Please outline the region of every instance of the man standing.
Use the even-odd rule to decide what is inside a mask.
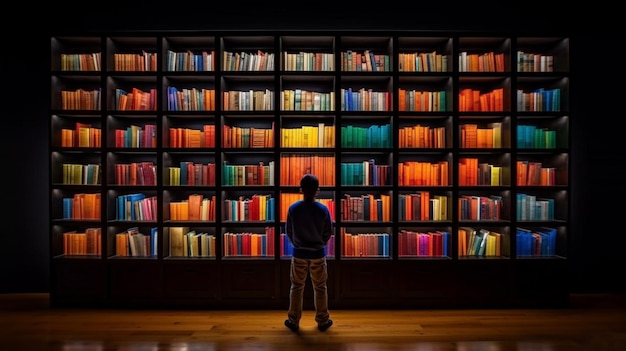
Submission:
[[[334,323],[330,318],[328,306],[327,279],[327,267],[325,251],[325,247],[333,232],[331,215],[327,207],[315,199],[319,191],[319,181],[317,177],[311,174],[305,174],[300,181],[300,191],[303,195],[303,199],[295,202],[288,208],[285,231],[294,248],[291,261],[290,278],[291,283],[290,292],[290,303],[288,313],[284,324],[293,332],[298,332],[303,306],[303,294],[307,275],[309,273],[314,290],[315,320],[320,331],[325,331]]]

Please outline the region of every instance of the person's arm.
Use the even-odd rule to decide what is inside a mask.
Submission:
[[[326,213],[324,226],[323,231],[323,237],[324,243],[327,243],[333,233],[332,230],[332,219],[329,211],[327,209]]]
[[[292,222],[293,220],[291,215],[291,211],[292,210],[288,209],[285,226],[285,233],[291,242],[293,243],[293,227]]]

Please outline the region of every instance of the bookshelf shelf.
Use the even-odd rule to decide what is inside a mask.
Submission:
[[[567,302],[567,288],[562,282],[567,273],[570,182],[570,115],[569,38],[554,36],[513,36],[491,33],[384,31],[340,31],[333,32],[263,31],[125,32],[51,37],[50,172],[50,235],[52,302],[56,305],[129,305],[286,308],[288,302],[290,245],[283,235],[286,209],[299,195],[298,182],[304,172],[316,173],[322,182],[319,198],[330,208],[335,220],[335,235],[328,244],[330,304],[338,308],[386,307],[562,305]],[[305,294],[307,304],[312,305],[312,293]]]

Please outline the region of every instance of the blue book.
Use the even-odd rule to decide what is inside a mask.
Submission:
[[[63,219],[70,219],[72,218],[72,214],[73,204],[72,198],[63,198]]]
[[[287,256],[292,256],[293,254],[293,246],[287,235],[283,235],[282,237],[284,250],[284,255]]]
[[[385,257],[389,257],[390,255],[390,237],[388,234],[384,234],[383,237],[383,254]]]
[[[152,227],[154,228],[151,228],[150,238],[151,238],[150,242],[151,248],[151,256],[155,256],[155,258],[158,254],[158,249],[157,245],[158,241],[158,228],[156,227]]]
[[[261,255],[263,256],[267,256],[268,252],[267,251],[267,235],[265,234],[261,236]]]
[[[369,221],[373,220],[370,218],[370,197],[368,196],[364,196],[363,199],[363,207],[364,221]]]
[[[232,217],[231,220],[233,221],[237,221],[239,220],[238,213],[238,204],[239,204],[238,200],[231,200],[230,204],[231,204]]]
[[[272,221],[276,220],[274,218],[275,213],[274,208],[274,202],[275,204],[274,198],[269,197],[271,198],[267,198],[266,209],[266,221]]]
[[[532,255],[532,248],[533,240],[532,233],[530,230],[522,228],[518,228],[516,232],[516,250],[517,256],[528,256]]]
[[[191,162],[183,161],[181,162],[180,163],[180,185],[188,185],[188,164]],[[171,179],[170,182],[171,183],[172,183]]]
[[[176,88],[172,87],[168,87],[167,89],[168,103],[168,110],[173,111],[177,110],[176,105],[177,100],[176,97]]]
[[[406,220],[405,215],[406,209],[405,207],[407,195],[404,195],[400,194],[398,198],[398,208],[399,220],[402,221]]]
[[[377,254],[380,256],[385,256],[385,251],[384,246],[385,246],[383,233],[382,235],[380,233],[376,235],[377,239]]]
[[[239,256],[243,255],[243,236],[240,232],[239,234],[236,234],[236,240],[237,248],[236,255]]]
[[[116,200],[116,217],[115,215],[116,220],[124,220],[125,208],[125,198],[122,194],[122,196],[118,196]]]
[[[556,244],[557,230],[554,228],[542,227],[537,229],[537,232],[543,236],[542,241],[541,250],[542,250],[541,254],[545,256],[554,256],[556,253]]]

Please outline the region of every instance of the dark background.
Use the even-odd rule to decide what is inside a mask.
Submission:
[[[566,36],[570,38],[570,62],[571,194],[569,270],[570,292],[626,292],[626,281],[620,273],[626,245],[624,183],[626,179],[625,152],[623,75],[624,67],[622,56],[624,38],[620,37],[618,11],[596,1],[589,6],[530,1],[520,2],[466,1],[459,4],[439,1],[419,2],[382,1],[376,2],[276,2],[242,0],[218,3],[211,1],[159,3],[143,1],[73,2],[68,0],[41,6],[25,2],[13,3],[14,12],[3,11],[0,44],[2,103],[0,130],[3,204],[0,235],[0,293],[49,291],[49,155],[48,148],[50,69],[50,36],[65,33],[74,35],[131,30],[227,30],[274,29],[297,30],[315,29],[376,30],[415,30],[486,31],[508,35]]]

